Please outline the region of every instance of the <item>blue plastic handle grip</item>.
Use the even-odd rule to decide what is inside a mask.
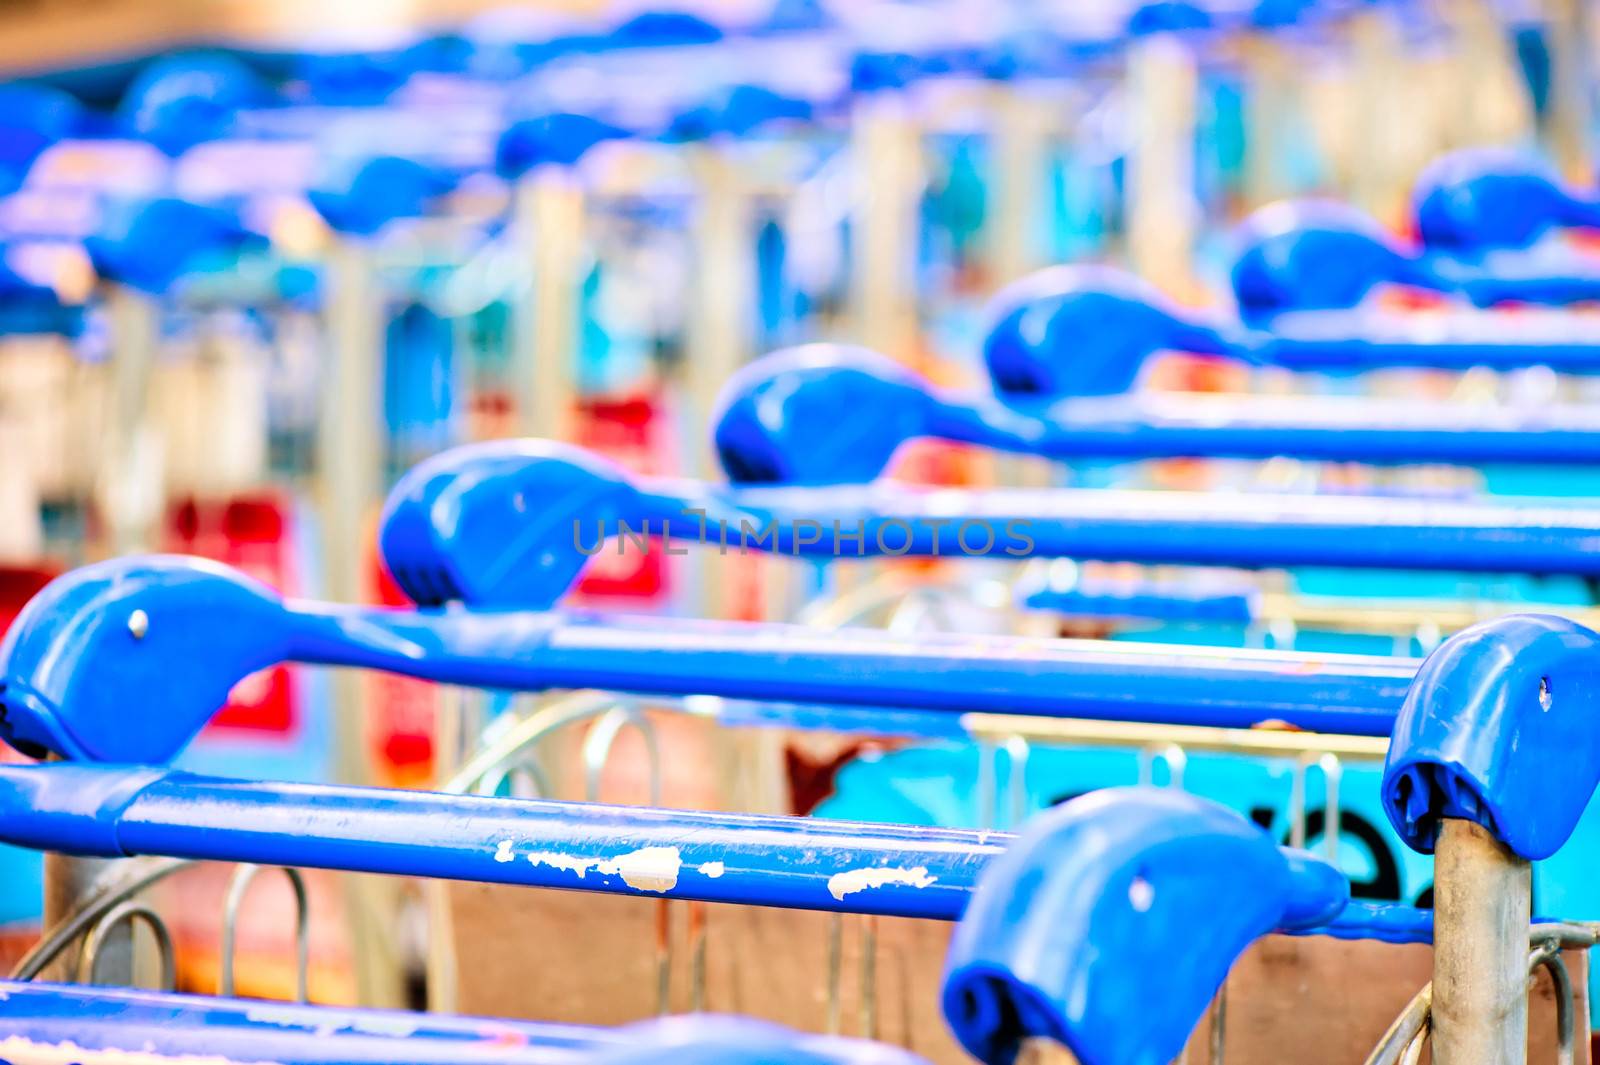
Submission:
[[[1512,851],[1532,861],[1551,856],[1567,841],[1600,781],[1600,733],[1593,727],[1600,710],[1600,635],[1568,619],[1545,616],[1516,616],[1483,623],[1453,636],[1425,661],[1397,719],[1385,768],[1382,796],[1390,821],[1407,844],[1426,853],[1433,849],[1441,818],[1465,819],[1481,823]]]
[[[4,736],[24,751],[111,762],[166,762],[182,749],[224,701],[232,687],[254,671],[286,661],[380,669],[450,684],[509,690],[591,688],[661,695],[702,695],[960,712],[973,710],[1246,727],[1268,720],[1339,734],[1386,735],[1418,665],[1414,660],[966,636],[919,636],[913,641],[882,632],[821,633],[804,627],[643,617],[604,618],[525,612],[415,612],[283,601],[270,588],[224,566],[170,555],[105,561],[59,577],[28,602],[0,645]]]
[[[396,219],[421,217],[433,202],[450,191],[458,176],[443,167],[424,163],[415,159],[389,155],[375,155],[337,160],[319,179],[315,187],[308,191],[308,200],[327,224],[337,232],[356,237],[370,237]]]
[[[1341,913],[1349,900],[1349,883],[1337,869],[1303,852],[1279,848],[1261,828],[1213,802],[1171,789],[1133,788],[1102,790],[1041,814],[984,871],[950,946],[944,1002],[953,1031],[968,1050],[982,1061],[1011,1061],[1027,1037],[1051,1037],[1094,1065],[1144,1065],[1175,1060],[1240,952],[1265,933],[1320,924]]]
[[[1002,401],[990,395],[944,390],[865,348],[817,344],[772,353],[742,370],[723,388],[714,418],[716,450],[730,479],[744,483],[817,485],[867,482],[882,474],[905,441],[938,438],[1060,460],[1192,457],[1262,459],[1279,456],[1385,465],[1418,463],[1600,465],[1600,413],[1581,405],[1512,410],[1372,399],[1142,395],[1059,398],[1079,391],[1073,378],[1050,376]],[[837,420],[839,409],[862,412],[843,430]],[[1341,358],[1358,350],[1348,345],[1332,349]],[[1308,337],[1308,349],[1322,344]]]
[[[99,277],[153,296],[165,293],[184,275],[216,266],[242,251],[265,246],[265,239],[247,230],[234,214],[220,207],[205,206],[169,197],[137,201],[120,201],[108,205],[97,231],[84,242]]]
[[[1594,194],[1568,187],[1544,160],[1525,152],[1478,148],[1449,153],[1432,163],[1419,178],[1412,194],[1419,235],[1428,248],[1456,255],[1473,255],[1493,248],[1527,248],[1551,228],[1600,226],[1600,201]]]
[[[982,871],[1017,838],[1007,833],[773,816],[743,815],[322,785],[235,780],[143,767],[54,763],[0,766],[0,841],[70,854],[115,857],[146,854],[219,861],[245,861],[631,895],[940,920],[960,919]],[[1422,943],[1432,938],[1428,911],[1354,904],[1296,922],[1307,933]]]
[[[690,1015],[611,1028],[373,1009],[351,1009],[110,988],[0,981],[6,1020],[0,1051],[8,1060],[56,1059],[67,1047],[94,1052],[129,1051],[179,1060],[271,1061],[283,1065],[485,1065],[601,1065],[770,1061],[791,1065],[915,1065],[924,1059],[902,1049],[860,1040],[796,1032],[773,1024],[736,1017]]]

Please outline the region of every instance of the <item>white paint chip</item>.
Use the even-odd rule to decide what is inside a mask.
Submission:
[[[679,850],[674,847],[647,847],[620,855],[613,859],[587,858],[553,852],[535,852],[527,855],[527,861],[534,865],[574,872],[581,881],[590,870],[605,876],[620,876],[624,883],[635,890],[664,893],[676,887],[682,864]],[[717,866],[716,875],[722,875],[721,863],[708,863]]]
[[[715,879],[721,877],[725,872],[725,864],[720,861],[705,862],[699,866],[699,872],[709,878]]]
[[[583,879],[587,871],[602,864],[599,858],[580,858],[569,855],[552,852],[536,852],[527,855],[527,861],[533,865],[565,870],[576,874],[579,879]]]
[[[671,890],[676,886],[682,864],[679,850],[674,847],[648,847],[620,855],[614,860],[597,864],[596,871],[608,875],[619,875],[628,886],[637,890],[664,893]]]
[[[875,867],[861,868],[835,874],[828,879],[828,891],[837,900],[842,900],[848,895],[862,891],[892,885],[904,885],[923,889],[937,880],[930,875],[925,865],[911,868]]]
[[[514,859],[513,846],[513,841],[509,839],[500,841],[494,855],[494,860],[498,863],[509,863]]]

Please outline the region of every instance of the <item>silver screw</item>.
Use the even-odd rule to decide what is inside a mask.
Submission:
[[[149,619],[147,613],[142,609],[136,609],[129,615],[127,624],[130,634],[137,640],[143,639],[149,629]]]

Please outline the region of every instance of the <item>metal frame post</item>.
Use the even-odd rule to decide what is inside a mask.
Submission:
[[[1531,917],[1531,864],[1515,855],[1488,830],[1471,820],[1443,819],[1435,854],[1435,951],[1433,989],[1433,1060],[1439,1065],[1518,1065],[1526,1060],[1528,1024],[1528,930]]]
[[[531,280],[513,326],[513,381],[518,431],[523,435],[561,440],[570,439],[573,432],[573,406],[577,397],[577,347],[580,336],[578,294],[581,289],[586,227],[584,190],[573,169],[548,163],[531,170],[514,188],[513,231],[531,270]]]

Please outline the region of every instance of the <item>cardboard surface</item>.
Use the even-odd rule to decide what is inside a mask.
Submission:
[[[667,930],[670,1010],[706,1009],[755,1015],[804,1030],[866,1035],[908,1047],[937,1064],[969,1061],[948,1033],[939,1006],[944,956],[952,925],[931,921],[864,917],[455,883],[445,889],[454,935],[456,999],[449,1007],[463,1012],[571,1022],[617,1024],[652,1016],[658,1011],[663,926]],[[1223,1056],[1228,1065],[1346,1065],[1363,1061],[1401,1010],[1431,976],[1431,948],[1314,937],[1271,936],[1260,941],[1237,962],[1227,984]],[[1542,971],[1533,988],[1529,1063],[1554,1065],[1556,1036],[1553,988]],[[1580,1010],[1575,1065],[1590,1065],[1586,956],[1570,951],[1566,958]],[[1187,1065],[1210,1065],[1210,1018],[1199,1024],[1185,1058]],[[693,941],[704,930],[704,978],[697,997]],[[837,941],[837,977],[830,977],[830,956]]]

